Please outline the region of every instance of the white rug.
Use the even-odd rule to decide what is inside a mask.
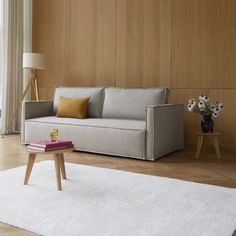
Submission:
[[[54,164],[51,160],[35,164],[28,186],[23,185],[25,166],[0,172],[0,221],[6,223],[44,235],[53,236],[170,236],[204,236],[231,236],[236,227],[236,189],[225,188],[206,185],[166,178],[144,175],[120,171],[66,163],[67,175],[69,179],[62,182],[63,192],[58,192],[56,188]]]

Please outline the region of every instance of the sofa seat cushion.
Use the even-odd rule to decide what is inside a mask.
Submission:
[[[59,130],[59,138],[71,140],[74,142],[76,149],[86,151],[108,154],[145,159],[145,121],[118,119],[98,119],[96,118],[84,119],[64,118],[52,116],[48,117],[43,117],[26,120],[25,125],[25,136],[26,144],[36,140],[45,139],[49,139],[49,134],[51,129],[56,128]]]
[[[26,120],[26,122],[35,122],[60,124],[71,125],[84,126],[101,127],[106,128],[125,129],[130,129],[145,130],[145,121],[139,120],[118,119],[113,119],[91,118],[85,119],[65,118],[53,116],[49,116],[47,117],[43,117]]]

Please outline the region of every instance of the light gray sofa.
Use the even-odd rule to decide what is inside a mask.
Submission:
[[[167,104],[168,92],[168,88],[133,89],[123,88],[102,88],[98,87],[90,88],[81,88],[63,87],[56,89],[55,94],[54,101],[28,101],[23,104],[22,113],[22,126],[21,139],[23,143],[27,144],[36,140],[49,139],[49,133],[52,128],[58,128],[60,138],[73,141],[77,150],[99,153],[149,160],[153,160],[169,153],[183,148],[183,104]],[[87,119],[63,118],[56,117],[59,96],[74,98],[78,98],[86,96],[90,96]]]

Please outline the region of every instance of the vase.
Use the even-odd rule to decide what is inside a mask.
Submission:
[[[211,116],[203,116],[203,119],[201,121],[201,128],[203,133],[207,133],[211,132],[212,134],[214,127],[214,121],[213,121]]]

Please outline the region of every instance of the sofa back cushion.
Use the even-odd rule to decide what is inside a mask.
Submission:
[[[83,87],[59,87],[61,88],[56,88],[54,99],[53,109],[53,113],[56,114],[58,109],[59,97],[60,96],[66,97],[69,98],[77,98],[90,97],[89,101],[88,108],[87,116],[91,118],[97,118],[101,117],[103,104],[104,94],[104,88],[99,88],[93,87],[95,88]]]
[[[168,88],[149,88],[145,89],[139,88],[132,89],[128,88],[105,88],[105,97],[104,101],[102,117],[105,118],[114,118],[129,119],[133,119],[144,120],[146,115],[145,107],[149,105],[154,105],[167,103],[168,97]]]

